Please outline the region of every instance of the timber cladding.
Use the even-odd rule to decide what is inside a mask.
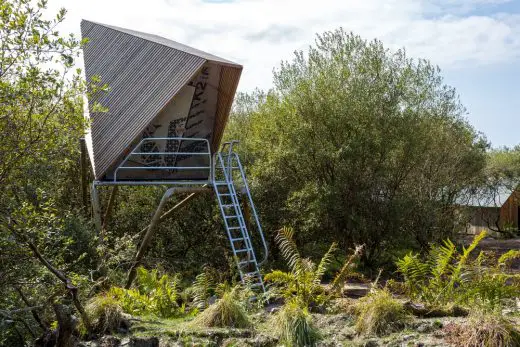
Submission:
[[[212,152],[218,149],[230,111],[242,70],[242,66],[216,56],[158,36],[83,20],[81,24],[82,37],[90,39],[84,48],[85,73],[87,81],[91,81],[94,76],[100,76],[102,84],[108,84],[109,92],[95,95],[89,94],[87,116],[90,120],[90,133],[87,137],[87,146],[94,171],[96,179],[101,180],[110,178],[113,168],[120,164],[126,153],[144,137],[194,137],[205,138],[210,141]],[[97,103],[108,109],[108,112],[93,112],[93,106]],[[177,149],[171,144],[163,145],[169,149]]]

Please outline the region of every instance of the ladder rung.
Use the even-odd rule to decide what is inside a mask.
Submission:
[[[235,226],[233,227],[228,227],[228,230],[237,230],[242,228],[239,226]]]
[[[238,216],[234,215],[230,216],[225,216],[226,219],[234,218],[238,218]]]
[[[243,241],[246,239],[242,238],[235,238],[230,240],[233,242],[239,241]]]
[[[248,264],[252,263],[256,263],[255,262],[254,260],[248,260],[239,262],[238,263],[239,266]]]
[[[235,253],[238,253],[249,252],[249,249],[238,249],[240,250],[235,250]]]
[[[237,205],[232,204],[224,204],[220,206],[225,207],[233,207]]]
[[[219,186],[229,185],[229,183],[227,182],[215,182],[214,185]]]
[[[218,194],[221,196],[232,196],[232,194],[226,193],[224,194]]]
[[[244,276],[249,276],[254,277],[252,276],[257,276],[261,277],[261,275],[257,272],[256,271],[254,272],[245,273]]]

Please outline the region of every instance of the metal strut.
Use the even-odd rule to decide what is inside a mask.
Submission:
[[[251,287],[258,287],[265,291],[265,287],[263,281],[259,268],[262,263],[266,261],[268,254],[268,249],[258,217],[251,196],[242,165],[238,156],[233,150],[233,144],[238,141],[223,144],[222,151],[216,154],[214,174],[213,180],[215,192],[231,247],[237,266],[241,281],[251,283]],[[254,218],[254,222],[264,247],[264,256],[261,262],[258,263],[251,239],[251,235],[246,223],[242,210],[241,203],[237,191],[237,183],[241,183],[242,187],[246,194]],[[227,153],[223,154],[225,146],[229,146]],[[234,173],[237,173],[238,182],[234,180]]]
[[[238,141],[224,143],[221,150],[212,157],[209,140],[202,138],[194,138],[166,137],[164,138],[143,138],[115,169],[110,179],[101,181],[95,181],[92,185],[91,195],[92,199],[94,221],[98,232],[102,233],[101,207],[96,186],[111,186],[126,185],[130,186],[147,185],[153,185],[175,187],[167,190],[148,228],[144,230],[145,236],[134,261],[133,268],[130,272],[126,287],[130,286],[135,275],[135,268],[143,257],[156,224],[160,222],[171,210],[161,216],[161,212],[166,202],[174,192],[189,192],[193,193],[207,189],[212,185],[215,192],[227,234],[242,282],[248,282],[254,287],[258,287],[265,292],[265,288],[259,268],[268,258],[268,248],[252,198],[243,168],[238,155],[233,151],[233,147]],[[144,145],[152,141],[175,141],[179,142],[178,151],[148,151]],[[258,262],[253,245],[251,232],[256,229],[264,249],[262,260]],[[187,179],[176,179],[174,174],[182,171],[200,173],[200,179],[191,180]],[[250,207],[252,218],[252,225],[248,228],[242,209],[242,204]],[[145,179],[149,174],[150,170],[158,171],[164,173],[164,179],[153,180]],[[136,178],[130,178],[126,179],[122,173],[128,170],[133,171]],[[154,164],[142,163],[138,159],[143,156],[147,156]],[[191,143],[191,151],[180,148],[183,142]],[[182,158],[193,158],[196,156],[202,160],[183,162]],[[190,199],[191,195],[173,208],[182,206]],[[237,192],[243,192],[242,201]]]

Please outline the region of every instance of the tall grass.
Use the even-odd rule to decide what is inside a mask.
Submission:
[[[393,298],[389,291],[385,289],[379,290],[374,291],[367,296],[360,299],[355,305],[354,310],[358,317],[356,323],[355,328],[358,334],[370,336],[371,335],[382,336],[403,329],[410,320],[410,316],[406,311],[402,303]]]
[[[210,305],[195,319],[194,324],[205,327],[220,327],[243,328],[249,328],[251,324],[245,308],[239,297],[240,295],[240,286],[238,285],[230,289],[224,291],[221,296],[214,304]]]
[[[320,339],[319,331],[314,326],[312,322],[312,317],[305,306],[293,300],[286,303],[276,314],[273,318],[272,323],[275,332],[281,344],[288,347],[315,346]]]

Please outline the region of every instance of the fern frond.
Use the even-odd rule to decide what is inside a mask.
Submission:
[[[285,284],[289,284],[291,282],[295,280],[295,278],[294,274],[278,270],[274,270],[264,276],[265,281],[269,282]]]
[[[503,266],[508,266],[508,264],[512,261],[516,259],[520,259],[520,250],[510,250],[501,256],[500,256],[497,262],[498,266],[505,267]]]
[[[449,239],[442,242],[445,244],[442,246],[432,248],[430,253],[431,271],[433,277],[435,282],[440,283],[442,280],[443,276],[450,274],[452,271],[452,262],[453,258],[456,253],[456,247]]]
[[[472,252],[478,245],[482,239],[484,239],[487,234],[487,231],[482,231],[479,235],[475,236],[475,237],[471,244],[467,248],[463,247],[463,253],[460,258],[456,267],[455,268],[451,277],[450,284],[452,286],[458,281],[459,281],[461,277],[466,277],[462,273],[463,271],[467,271],[466,267],[469,257]]]
[[[200,309],[203,309],[207,307],[209,303],[209,299],[212,290],[215,290],[216,286],[216,281],[205,268],[204,271],[198,275],[197,275],[193,284],[193,302],[195,306]]]
[[[333,293],[338,293],[342,288],[348,276],[352,273],[352,269],[354,265],[354,261],[358,259],[362,252],[364,247],[363,245],[358,245],[360,246],[356,246],[355,250],[345,262],[340,270],[335,276],[333,280],[331,285],[331,289]]]
[[[296,245],[293,239],[294,231],[292,228],[287,227],[283,227],[277,234],[275,239],[278,244],[280,249],[283,256],[287,261],[290,268],[292,272],[298,273],[302,270],[301,257]]]
[[[324,274],[331,263],[333,259],[333,254],[337,249],[337,243],[333,242],[335,243],[332,243],[329,249],[324,255],[320,261],[314,273],[314,277],[313,282],[317,285],[321,283],[321,280]]]

